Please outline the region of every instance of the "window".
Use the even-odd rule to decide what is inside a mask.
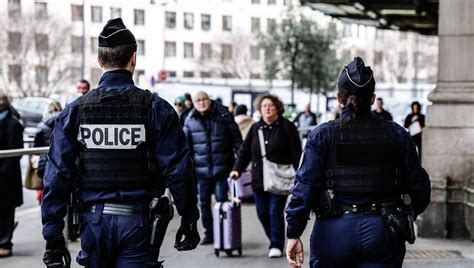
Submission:
[[[178,75],[176,75],[176,71],[167,71],[168,75],[168,77],[173,78],[174,78]]]
[[[145,25],[145,12],[144,10],[136,9],[134,11],[134,24],[137,25]]]
[[[165,42],[165,57],[176,57],[176,42]]]
[[[81,5],[71,5],[71,15],[72,21],[82,21],[83,19],[83,6]]]
[[[22,74],[22,69],[21,65],[15,64],[11,65],[9,65],[9,82],[15,82],[20,86],[21,86]]]
[[[231,73],[227,72],[222,72],[221,74],[221,78],[232,78],[233,77]]]
[[[223,25],[222,27],[223,31],[232,31],[232,17],[230,16],[225,16],[221,17],[223,18]]]
[[[13,52],[17,52],[21,51],[22,47],[22,34],[17,32],[8,32],[8,46],[7,44],[8,51]]]
[[[136,84],[140,85],[144,85],[146,82],[145,71],[143,70],[136,70],[134,74],[134,79]]]
[[[121,8],[113,7],[111,7],[110,10],[111,15],[110,17],[111,19],[118,18],[122,17],[121,10],[122,12]]]
[[[91,6],[91,22],[95,22],[100,23],[102,22],[102,7],[96,6]]]
[[[166,12],[165,15],[165,20],[166,28],[172,29],[176,28],[176,12]]]
[[[98,68],[91,68],[90,71],[90,80],[91,86],[93,86],[97,85],[102,75],[102,70]]]
[[[143,40],[137,40],[137,55],[139,55],[144,56],[145,54],[145,41]]]
[[[250,55],[252,60],[260,60],[260,48],[257,46],[251,46],[250,49]]]
[[[252,0],[251,3],[254,4],[260,4],[260,0]]]
[[[194,52],[193,43],[189,43],[185,42],[184,45],[184,58],[193,58],[194,56]]]
[[[201,46],[201,59],[211,59],[212,55],[211,44],[209,43],[202,43]]]
[[[258,73],[251,73],[250,76],[251,79],[261,79],[261,75]]]
[[[21,16],[21,1],[19,0],[8,0],[8,13],[10,18],[18,17]]]
[[[190,30],[192,30],[194,27],[194,15],[191,13],[184,13],[184,28]]]
[[[35,43],[36,51],[39,52],[44,52],[48,51],[49,47],[48,39],[48,35],[44,34],[35,34]]]
[[[200,77],[203,78],[211,78],[211,74],[212,73],[208,72],[201,71],[200,73]]]
[[[90,41],[91,43],[91,48],[90,46],[91,53],[98,53],[98,38],[95,37],[91,37]]]
[[[39,1],[35,2],[35,18],[38,19],[47,19],[48,15],[47,14],[47,3],[43,2],[37,2]]]
[[[202,14],[201,17],[201,24],[202,30],[207,31],[209,31],[211,28],[211,15],[207,14]]]
[[[270,60],[274,58],[276,53],[276,48],[272,47],[274,48],[269,48],[265,49],[265,58],[266,60]]]
[[[268,5],[276,5],[276,0],[268,0]]]
[[[39,87],[40,87],[47,84],[48,80],[48,70],[46,66],[39,65],[35,67],[36,79],[36,81]]]
[[[259,32],[260,30],[260,18],[258,18],[252,17],[251,20],[251,32],[256,33],[254,32]]]
[[[183,77],[190,78],[194,77],[194,72],[192,71],[184,71],[183,73]]]
[[[277,26],[276,19],[272,19],[271,18],[267,19],[267,32],[273,32],[275,31]]]
[[[221,58],[223,60],[228,60],[232,58],[232,45],[230,44],[222,44],[221,47],[221,53],[222,51]]]
[[[71,52],[74,53],[81,53],[83,48],[83,38],[79,36],[72,36],[71,39]]]

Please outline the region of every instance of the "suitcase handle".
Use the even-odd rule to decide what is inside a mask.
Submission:
[[[241,202],[241,201],[238,195],[238,189],[239,185],[236,180],[231,180],[231,190],[230,188],[231,196],[231,203],[235,206],[239,206]]]

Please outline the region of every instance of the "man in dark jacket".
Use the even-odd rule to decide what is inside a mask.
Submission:
[[[379,97],[376,101],[376,109],[372,111],[373,114],[378,117],[384,120],[389,121],[393,121],[392,115],[387,111],[384,109],[383,108],[383,99]]]
[[[233,152],[237,152],[242,142],[242,137],[232,114],[228,112],[227,108],[210,100],[209,96],[204,92],[198,92],[194,98],[194,109],[190,114],[185,122],[184,130],[188,139],[194,160],[195,173],[198,181],[198,187],[203,225],[205,229],[205,235],[200,244],[204,245],[213,243],[213,225],[211,207],[211,196],[214,192],[217,202],[223,202],[227,200],[227,192],[228,188],[226,179],[233,166],[235,158]]]
[[[11,157],[9,158],[0,158],[0,257],[7,257],[12,255],[12,245],[11,241],[14,228],[14,216],[15,208],[23,204],[20,162],[21,157]],[[10,107],[10,102],[8,96],[0,93],[0,150],[23,148],[23,127],[12,113]]]

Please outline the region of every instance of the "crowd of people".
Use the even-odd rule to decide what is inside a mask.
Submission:
[[[383,107],[383,99],[374,99],[375,82],[371,69],[358,57],[340,73],[337,98],[342,108],[339,119],[321,124],[315,129],[304,134],[308,140],[303,153],[297,127],[316,126],[318,119],[308,105],[292,122],[284,117],[284,104],[277,95],[265,94],[257,98],[256,107],[261,119],[254,122],[245,105],[233,103],[226,108],[220,99],[212,100],[206,92],[200,91],[175,98],[174,108],[159,96],[135,87],[132,77],[136,64],[136,40],[120,19],[109,20],[99,37],[99,63],[104,72],[97,88],[89,91],[89,82],[80,80],[77,87],[81,96],[67,105],[65,109],[55,102],[51,104],[35,138],[35,146],[50,146],[48,157],[42,155],[38,172],[45,184],[42,199],[43,235],[46,241],[45,264],[50,267],[71,261],[62,232],[70,194],[78,189],[83,208],[82,223],[81,243],[82,249],[77,257],[77,263],[94,267],[105,267],[112,264],[141,268],[143,264],[156,265],[159,251],[151,253],[148,228],[143,228],[143,210],[150,195],[163,196],[165,184],[173,196],[176,208],[182,217],[174,247],[178,250],[192,250],[198,245],[211,245],[215,239],[211,206],[212,194],[218,203],[228,200],[228,178],[236,180],[247,170],[251,171],[256,212],[268,240],[268,257],[276,258],[284,256],[286,238],[288,242],[286,255],[292,266],[299,267],[303,250],[299,239],[311,210],[317,212],[318,220],[314,228],[311,250],[311,267],[324,267],[330,262],[342,264],[357,263],[362,256],[366,262],[384,262],[399,266],[403,260],[405,238],[393,237],[394,243],[379,249],[375,255],[350,252],[351,243],[357,243],[357,224],[350,219],[363,219],[381,235],[383,231],[380,210],[395,207],[399,193],[398,168],[408,178],[406,191],[412,196],[415,217],[423,211],[429,200],[429,182],[426,173],[420,165],[412,141],[421,153],[421,135],[425,122],[419,102],[412,103],[412,112],[404,121],[413,141],[400,126],[391,122],[392,116]],[[14,209],[22,204],[20,158],[0,158],[0,197],[0,258],[12,255],[11,239],[14,227]],[[23,129],[11,107],[9,98],[3,93],[0,97],[0,150],[23,147],[22,133]],[[294,188],[280,191],[267,189],[268,172],[281,166],[296,171]],[[344,244],[330,240],[343,230],[352,237]],[[383,238],[379,236],[367,236],[367,251],[373,249]],[[204,231],[202,240],[196,228],[199,214],[197,199]],[[329,205],[334,211],[324,211],[320,204],[326,200],[319,194],[324,190]],[[290,192],[292,197],[286,209],[288,228],[285,234],[285,208]],[[360,182],[361,174],[367,175],[367,179]],[[370,108],[375,101],[376,109],[371,112]],[[394,148],[402,149],[399,156]],[[276,165],[269,167],[267,161]]]

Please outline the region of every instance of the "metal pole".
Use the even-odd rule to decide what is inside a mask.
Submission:
[[[49,147],[37,147],[33,148],[28,148],[16,149],[4,150],[0,150],[0,158],[16,157],[24,155],[34,155],[47,153],[49,151]]]
[[[85,0],[82,0],[83,13],[82,24],[82,48],[81,67],[81,79],[84,79],[85,75],[85,46],[86,42],[85,37],[86,33],[85,35]]]

